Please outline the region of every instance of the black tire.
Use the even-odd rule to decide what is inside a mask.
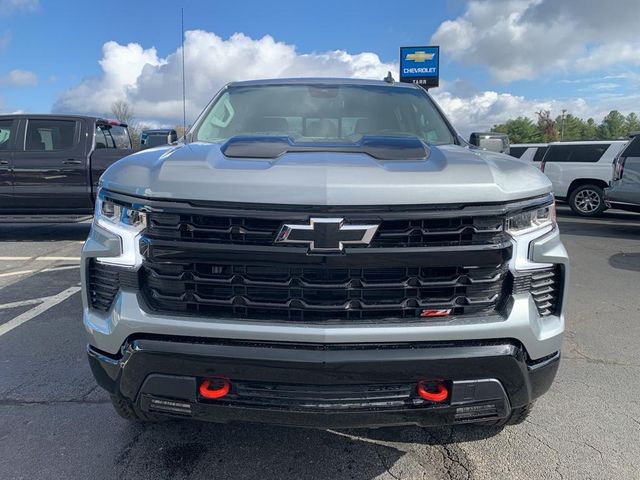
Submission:
[[[486,427],[487,426],[496,426],[517,425],[523,423],[529,415],[533,407],[533,403],[521,407],[512,409],[510,416],[503,419],[479,423],[478,425]]]
[[[111,402],[117,414],[124,419],[133,422],[159,422],[165,420],[160,416],[146,414],[138,409],[129,401],[119,396],[111,395]]]
[[[585,184],[577,187],[572,191],[568,199],[569,205],[573,212],[581,216],[590,217],[596,216],[602,213],[606,208],[603,189],[599,186],[592,184]]]

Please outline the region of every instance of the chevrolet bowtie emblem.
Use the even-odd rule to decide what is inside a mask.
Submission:
[[[276,238],[275,243],[306,244],[311,252],[323,252],[328,253],[341,252],[345,245],[369,245],[379,225],[345,224],[343,218],[311,218],[308,225],[301,224],[283,224]]]
[[[413,53],[407,54],[405,59],[410,60],[421,63],[422,62],[433,59],[435,54],[433,53],[427,53],[423,51],[416,51]]]

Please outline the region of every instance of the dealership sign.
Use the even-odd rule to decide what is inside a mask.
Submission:
[[[426,88],[439,86],[439,46],[423,46],[421,47],[400,47],[400,81],[402,82],[418,84]]]

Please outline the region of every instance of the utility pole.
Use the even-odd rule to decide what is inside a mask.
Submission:
[[[559,140],[563,141],[564,133],[564,124],[566,109],[562,109],[561,124],[561,139]]]

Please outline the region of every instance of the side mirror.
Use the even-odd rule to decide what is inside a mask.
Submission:
[[[470,137],[469,143],[487,151],[492,151],[498,153],[502,153],[509,154],[510,152],[508,136],[506,134],[494,133],[483,133],[473,132]]]

